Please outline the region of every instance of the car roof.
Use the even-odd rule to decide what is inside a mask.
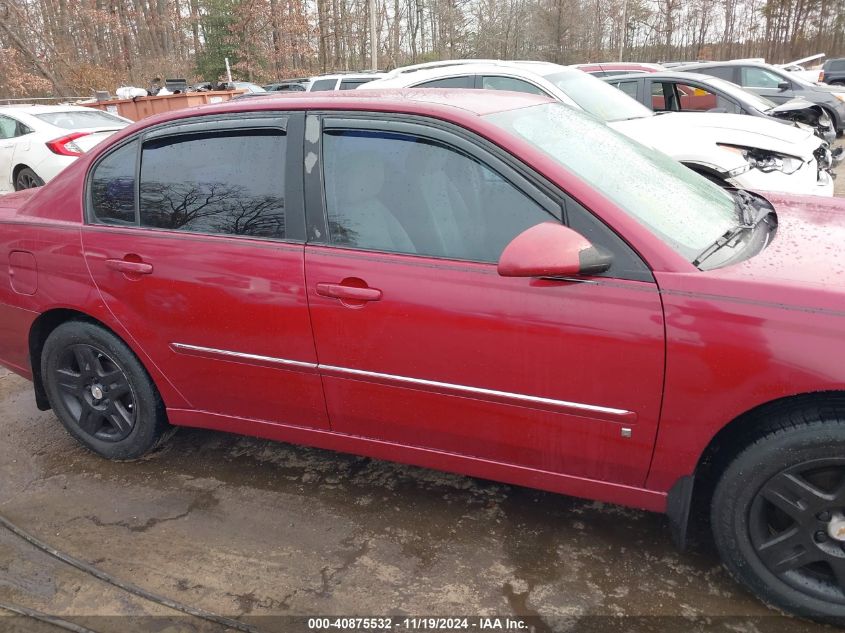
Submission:
[[[42,105],[24,104],[16,105],[0,105],[0,113],[5,113],[10,114],[21,113],[34,115],[38,114],[55,113],[73,111],[89,111],[92,109],[83,106],[67,105]]]
[[[459,114],[479,116],[546,103],[556,103],[553,99],[533,94],[501,91],[448,89],[382,89],[362,91],[353,90],[343,91],[273,93],[252,98],[198,106],[159,114],[142,120],[145,127],[159,123],[196,116],[270,110],[356,110],[431,115],[455,116]]]
[[[698,81],[704,83],[712,82],[716,78],[711,75],[702,73],[675,71],[663,71],[659,72],[643,74],[641,73],[636,73],[621,75],[617,75],[601,78],[610,84],[614,81],[623,80],[643,79],[660,80],[660,79],[686,81]]]
[[[389,81],[400,80],[415,83],[428,80],[458,75],[475,74],[487,72],[500,72],[504,70],[517,70],[523,73],[531,73],[541,76],[557,72],[582,72],[575,69],[549,62],[535,61],[463,60],[455,60],[457,61],[437,63],[430,66],[424,64],[417,67],[400,67],[382,77],[381,81]]]

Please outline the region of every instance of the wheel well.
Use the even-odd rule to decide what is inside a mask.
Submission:
[[[731,186],[725,179],[724,176],[714,169],[706,166],[695,163],[681,163],[686,167],[720,186],[724,187]]]
[[[108,326],[84,313],[68,309],[53,309],[39,315],[31,327],[29,337],[29,352],[34,384],[36,403],[40,410],[45,411],[51,409],[44,387],[41,372],[41,356],[45,342],[51,333],[62,324],[72,321],[85,321],[100,326],[114,333]]]
[[[709,530],[709,508],[711,499],[720,475],[736,456],[763,434],[777,429],[800,424],[806,421],[808,412],[815,412],[824,419],[835,417],[845,417],[845,392],[835,391],[825,391],[792,396],[765,403],[739,416],[722,428],[711,440],[700,457],[694,473],[694,482],[690,491],[689,508],[690,524],[699,527],[694,534],[682,535],[683,540],[688,536],[695,538],[700,529],[705,527]]]
[[[24,168],[28,168],[28,166],[24,164],[17,164],[14,168],[12,174],[13,184],[16,179],[20,171],[24,169]]]

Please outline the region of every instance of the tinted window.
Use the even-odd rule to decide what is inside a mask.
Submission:
[[[764,68],[752,67],[741,67],[741,85],[745,87],[768,88],[777,88],[779,84],[787,80]]]
[[[135,173],[138,141],[134,141],[107,155],[98,163],[93,172],[90,184],[93,219],[102,223],[135,225]]]
[[[453,77],[434,80],[418,84],[414,87],[423,88],[474,88],[474,76],[469,76]]]
[[[143,145],[140,181],[140,220],[142,226],[162,229],[271,238],[285,238],[284,168],[286,143],[284,133],[278,130],[259,130],[196,135],[182,135],[149,141]]]
[[[37,118],[47,123],[64,129],[71,130],[99,127],[121,128],[127,126],[128,122],[118,117],[102,111],[92,109],[89,111],[76,111],[54,112],[33,115]]]
[[[323,161],[330,239],[332,243],[349,247],[495,263],[506,245],[517,235],[530,226],[556,219],[494,171],[465,154],[441,144],[410,135],[371,132],[345,131],[324,134]]]
[[[633,81],[625,81],[623,82],[618,82],[614,84],[615,86],[629,96],[635,99],[637,98],[637,82]]]
[[[15,120],[5,116],[0,115],[0,139],[9,139],[18,136],[18,122]]]
[[[340,86],[339,90],[350,90],[355,89],[359,86],[371,81],[376,78],[365,78],[361,79],[352,79],[342,80]]]
[[[336,77],[331,79],[322,79],[314,81],[310,91],[329,91],[334,90],[337,82]]]
[[[485,76],[482,80],[482,89],[502,90],[518,92],[522,92],[544,96],[548,96],[547,93],[538,87],[528,82],[522,80],[509,77],[499,76]]]
[[[829,69],[837,71],[845,71],[845,59],[840,59],[838,60],[834,60],[830,62]]]
[[[734,81],[734,67],[726,66],[717,66],[713,67],[701,69],[692,69],[691,72],[699,72],[723,79],[729,81]]]

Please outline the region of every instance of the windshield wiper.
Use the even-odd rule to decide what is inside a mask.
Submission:
[[[735,204],[739,219],[738,225],[730,229],[708,246],[691,262],[698,267],[707,259],[722,248],[731,243],[742,234],[753,230],[772,213],[772,209],[762,205],[758,208],[753,204],[754,198],[751,194],[744,190],[739,189],[733,192]]]

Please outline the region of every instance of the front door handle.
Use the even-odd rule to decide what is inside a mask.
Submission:
[[[125,274],[142,275],[152,274],[153,270],[153,266],[151,264],[140,261],[135,261],[127,259],[108,259],[104,262],[108,268]]]
[[[350,286],[332,283],[318,283],[316,286],[317,295],[344,300],[359,301],[377,301],[381,299],[382,295],[382,291],[375,288]]]

